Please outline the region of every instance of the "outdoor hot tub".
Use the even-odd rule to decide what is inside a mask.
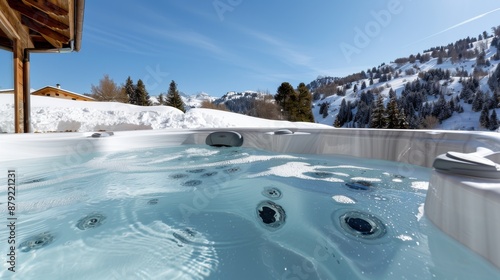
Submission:
[[[500,225],[500,136],[494,133],[468,132],[350,129],[271,129],[212,129],[46,134],[1,135],[0,151],[1,189],[0,212],[6,231],[0,236],[2,269],[0,275],[1,279],[500,279],[500,242],[497,237]]]

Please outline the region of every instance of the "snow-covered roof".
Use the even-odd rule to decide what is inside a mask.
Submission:
[[[13,93],[14,90],[12,89],[0,89],[0,94],[5,93]]]
[[[94,98],[81,94],[66,90],[58,87],[50,86],[46,86],[44,87],[39,89],[31,93],[32,95],[36,95],[37,93],[45,91],[47,89],[53,89],[51,90],[62,92],[69,95],[73,95],[80,98],[85,99],[91,100],[95,100]]]

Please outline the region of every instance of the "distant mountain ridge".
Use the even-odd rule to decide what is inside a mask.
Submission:
[[[229,111],[237,113],[246,114],[252,107],[252,105],[255,100],[262,99],[270,94],[254,91],[249,90],[241,92],[230,91],[220,97],[213,97],[204,92],[194,95],[189,96],[181,92],[181,97],[183,101],[187,108],[199,108],[205,100],[217,104],[224,104]]]

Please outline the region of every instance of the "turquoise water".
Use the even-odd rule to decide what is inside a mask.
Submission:
[[[1,279],[500,279],[500,272],[483,260],[437,230],[422,214],[430,169],[390,162],[332,156],[304,155],[283,155],[243,148],[217,148],[198,146],[177,147],[51,158],[29,161],[2,163],[2,170],[15,169],[17,174],[16,211],[16,272],[7,271],[7,235],[0,236],[3,269],[0,273]],[[0,215],[6,217],[7,179],[5,170],[2,179]]]

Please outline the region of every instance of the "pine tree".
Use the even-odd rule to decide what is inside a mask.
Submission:
[[[392,99],[396,99],[396,94],[394,90],[393,91],[392,86],[389,91],[389,98]]]
[[[408,124],[408,128],[413,129],[414,129],[418,128],[421,122],[418,115],[413,106],[408,106],[409,110],[407,112],[407,117],[406,117]]]
[[[454,98],[450,99],[449,103],[449,107],[452,113],[453,112],[456,110],[456,105],[454,99],[452,99]]]
[[[314,118],[313,116],[311,107],[312,103],[312,96],[308,89],[304,83],[300,83],[297,89],[298,95],[298,115],[296,121],[310,122],[314,122]]]
[[[370,120],[371,106],[367,105],[363,100],[358,103],[356,115],[354,117],[354,122],[358,128],[362,128],[366,127]]]
[[[362,90],[366,89],[367,85],[366,87],[366,83],[364,80],[361,85],[361,90]]]
[[[496,92],[499,88],[500,90],[500,66],[498,66],[499,64],[498,64],[494,72],[488,80],[488,84],[490,88],[493,92]]]
[[[409,121],[408,123],[407,118],[404,109],[401,109],[399,112],[398,121],[399,119],[398,128],[401,129],[409,129]]]
[[[335,127],[340,127],[344,126],[345,123],[349,121],[350,118],[352,118],[352,115],[349,104],[347,103],[345,99],[342,99],[341,105],[340,106],[339,111],[336,117],[334,124]]]
[[[447,119],[452,116],[452,111],[448,102],[446,102],[445,98],[443,93],[440,93],[438,100],[434,102],[432,112],[431,114],[435,117],[441,122],[446,119]]]
[[[292,86],[287,82],[283,82],[278,88],[275,96],[274,97],[276,101],[281,108],[285,119],[291,121],[295,121],[297,114],[296,109],[298,104],[298,98],[297,94]]]
[[[496,60],[494,61],[500,60],[500,48],[497,47],[497,51],[496,53],[492,58],[492,60]]]
[[[484,102],[484,93],[480,90],[479,89],[476,93],[472,103],[472,109],[474,112],[478,112],[483,108]]]
[[[322,117],[325,118],[329,115],[329,106],[331,105],[327,104],[325,109],[324,110],[322,114]]]
[[[400,113],[398,109],[396,97],[394,96],[395,97],[391,97],[386,109],[387,115],[387,128],[395,129],[399,128],[399,121]]]
[[[321,103],[320,107],[319,114],[321,114],[323,118],[326,118],[328,115],[329,114],[328,111],[330,104],[326,102],[322,102],[324,103]]]
[[[174,107],[182,111],[183,112],[185,112],[184,104],[177,89],[177,85],[174,80],[172,80],[169,86],[168,94],[167,95],[165,104],[168,106]]]
[[[443,63],[443,55],[439,54],[437,61],[437,63],[438,65]]]
[[[494,130],[498,129],[500,125],[499,122],[496,111],[494,110],[493,110],[489,118],[489,124],[488,129],[493,131]]]
[[[131,104],[138,105],[138,99],[136,93],[135,86],[130,76],[129,76],[126,81],[124,86],[125,92],[128,97],[129,103]]]
[[[137,82],[135,89],[135,92],[137,100],[137,105],[144,106],[152,106],[151,101],[150,101],[148,92],[146,90],[145,85],[141,79],[140,78]]]
[[[370,126],[372,128],[385,128],[387,125],[387,119],[383,102],[383,98],[381,94],[378,97],[371,115]]]
[[[419,52],[416,57],[416,60],[419,60],[419,62],[423,62],[421,60],[421,55]]]
[[[319,113],[319,114],[323,114],[324,110],[326,106],[326,102],[324,102],[320,104]]]
[[[358,99],[366,104],[366,105],[371,106],[373,102],[374,98],[373,94],[371,90],[369,90],[366,92],[363,91],[360,96],[360,99]]]
[[[480,120],[480,125],[485,128],[488,128],[490,126],[489,111],[487,107],[485,105],[481,111],[480,117],[479,122]]]
[[[164,105],[165,103],[165,102],[164,98],[163,93],[158,96],[158,101],[159,105]]]
[[[496,108],[500,108],[500,96],[498,95],[498,91],[495,91],[492,96],[491,99],[492,104],[494,109]]]

